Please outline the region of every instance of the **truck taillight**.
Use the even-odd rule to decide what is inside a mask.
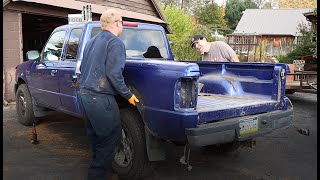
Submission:
[[[138,27],[138,24],[133,22],[123,22],[123,26],[136,27]]]
[[[198,82],[197,84],[198,79],[196,78],[192,78],[187,77],[189,78],[182,78],[177,81],[175,89],[175,103],[174,101],[175,109],[177,110],[181,110],[185,111],[188,110],[192,110],[196,109],[198,92]]]

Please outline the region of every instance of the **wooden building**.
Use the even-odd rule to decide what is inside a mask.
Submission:
[[[285,54],[293,50],[294,46],[301,43],[300,33],[298,28],[300,24],[310,25],[303,13],[312,11],[312,8],[302,8],[300,9],[246,9],[243,14],[234,32],[227,35],[227,43],[235,50],[242,60],[251,62],[255,61],[262,62],[272,62],[272,58],[280,54]]]
[[[113,8],[119,10],[123,16],[123,20],[127,21],[144,22],[158,24],[164,27],[167,32],[171,32],[170,28],[159,8],[154,0],[3,0],[3,68],[3,80],[4,91],[3,98],[9,102],[15,100],[14,90],[15,68],[18,64],[22,63],[25,59],[25,55],[28,50],[41,50],[52,31],[57,27],[68,23],[68,14],[80,14],[84,5],[91,5],[92,9],[92,20],[99,20],[102,13],[108,8]]]

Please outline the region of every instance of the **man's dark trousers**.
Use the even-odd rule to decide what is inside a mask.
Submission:
[[[120,119],[120,114],[119,110],[118,105],[113,95],[110,95],[98,93],[84,89],[80,89],[79,95],[81,107],[85,115],[86,123],[87,134],[91,142],[92,154],[92,162],[89,168],[88,173],[88,180],[96,180],[105,179],[106,174],[111,172],[112,168],[112,163],[114,159],[116,147],[120,144],[122,136],[122,131]]]

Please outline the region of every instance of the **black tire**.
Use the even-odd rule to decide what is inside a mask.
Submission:
[[[240,142],[231,142],[229,143],[213,145],[204,146],[204,147],[206,150],[215,152],[220,153],[228,153],[232,152],[236,150],[240,147]]]
[[[33,108],[32,99],[30,93],[26,84],[20,84],[18,88],[16,94],[16,109],[18,122],[26,126],[31,126],[32,124],[37,122],[33,112]]]
[[[149,163],[146,149],[144,129],[144,125],[141,119],[140,114],[132,109],[120,109],[122,127],[123,131],[123,137],[120,148],[118,148],[113,165],[113,170],[118,174],[121,179],[140,179],[144,176],[147,171],[147,168]],[[124,144],[129,144],[131,154],[127,156],[123,152],[124,147],[129,147]],[[126,162],[121,163],[120,161],[122,152],[122,156],[129,157]],[[123,161],[125,161],[125,157]]]

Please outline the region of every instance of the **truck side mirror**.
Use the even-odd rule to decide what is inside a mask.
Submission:
[[[36,50],[30,50],[32,51],[28,51],[26,54],[26,57],[28,61],[31,60],[38,60],[40,57],[40,55],[38,51]]]

